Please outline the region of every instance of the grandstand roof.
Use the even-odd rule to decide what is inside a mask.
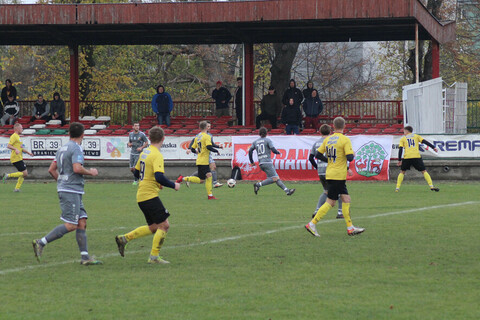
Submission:
[[[434,39],[441,44],[455,39],[455,23],[441,23],[431,15],[419,0],[291,0],[252,0],[251,1],[217,2],[128,3],[124,4],[68,4],[4,5],[0,6],[0,42],[4,45],[37,45],[166,44],[268,43],[275,42],[329,42],[415,40],[415,24],[419,23],[419,36],[422,41]]]

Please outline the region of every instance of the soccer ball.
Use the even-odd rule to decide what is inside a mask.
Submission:
[[[236,184],[236,180],[234,179],[229,179],[227,182],[228,187],[233,188],[234,188]]]

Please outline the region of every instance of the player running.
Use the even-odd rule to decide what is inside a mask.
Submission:
[[[256,150],[259,163],[260,169],[266,173],[267,177],[264,181],[255,183],[254,186],[254,193],[257,194],[260,188],[267,185],[271,184],[275,182],[287,195],[292,195],[295,191],[295,189],[290,189],[285,186],[282,181],[279,177],[273,165],[271,157],[271,153],[280,154],[280,152],[275,148],[271,139],[267,138],[267,129],[264,127],[260,127],[259,132],[260,138],[259,138],[253,142],[249,150],[249,159],[251,164],[254,164],[253,155],[253,151]]]
[[[18,172],[7,174],[8,173],[3,173],[2,180],[4,184],[8,178],[18,178],[17,183],[15,187],[14,192],[19,192],[25,178],[28,174],[27,168],[23,160],[23,153],[26,153],[33,157],[33,154],[29,151],[23,148],[23,144],[21,140],[19,135],[23,132],[23,126],[19,123],[15,123],[14,128],[14,132],[11,136],[8,145],[7,143],[7,148],[11,150],[10,161],[15,168],[16,168]]]
[[[148,145],[148,140],[145,134],[141,130],[140,132],[140,127],[139,123],[134,123],[133,127],[133,131],[129,133],[129,136],[127,146],[131,148],[130,158],[129,165],[132,175],[134,173],[136,164],[138,161],[140,154]],[[134,181],[133,181],[132,185],[138,185],[138,178],[134,177]]]
[[[166,178],[164,174],[164,160],[160,150],[165,137],[163,129],[159,127],[155,127],[149,130],[149,138],[152,144],[141,153],[139,160],[135,167],[135,176],[140,180],[137,192],[137,202],[145,217],[147,224],[137,228],[126,234],[116,236],[115,239],[120,254],[123,258],[126,244],[135,239],[154,234],[150,255],[147,261],[150,264],[166,264],[170,263],[159,256],[160,250],[165,240],[169,227],[168,217],[170,216],[169,212],[163,205],[158,195],[159,191],[164,186],[177,190],[181,187],[179,183],[175,183]]]
[[[406,170],[410,170],[411,165],[418,171],[421,171],[425,179],[429,186],[431,191],[439,192],[439,188],[435,187],[433,184],[431,177],[428,172],[427,172],[419,151],[419,146],[421,143],[425,144],[431,148],[436,152],[439,151],[432,144],[418,135],[413,133],[413,128],[410,126],[406,126],[404,129],[404,135],[401,139],[399,145],[399,150],[398,157],[399,161],[397,165],[401,167],[401,171],[397,178],[397,182],[395,192],[399,192],[400,187],[403,181]],[[402,160],[403,149],[405,153]]]
[[[192,152],[197,154],[197,158],[196,163],[198,170],[198,176],[190,176],[184,177],[180,175],[175,182],[179,183],[183,182],[190,183],[197,183],[197,184],[205,182],[206,191],[207,191],[208,200],[217,200],[213,195],[212,189],[213,191],[212,175],[209,163],[210,156],[210,152],[214,152],[219,153],[219,151],[213,147],[212,142],[211,136],[207,133],[208,129],[208,123],[205,121],[201,121],[199,124],[199,128],[201,131],[195,138],[193,143],[190,149]]]
[[[327,190],[326,173],[327,163],[319,160],[315,161],[315,155],[318,149],[322,144],[325,139],[330,135],[331,129],[329,125],[323,124],[320,128],[320,130],[322,137],[314,143],[310,151],[309,160],[313,167],[317,170],[320,181],[323,187],[324,191],[319,198],[316,209],[313,214],[312,218],[314,217],[318,210],[325,202],[327,198],[328,188]],[[338,200],[338,206],[337,219],[343,219],[344,217],[342,213],[342,202],[341,197]]]
[[[351,142],[349,138],[343,135],[343,131],[345,126],[345,120],[341,117],[336,117],[333,122],[335,131],[334,134],[326,138],[318,149],[315,157],[327,163],[326,176],[328,194],[326,202],[321,206],[314,217],[305,227],[308,232],[315,236],[320,237],[316,229],[316,225],[336,203],[340,196],[343,202],[343,213],[347,228],[347,234],[351,236],[359,234],[365,231],[365,229],[353,226],[350,216],[350,204],[351,200],[346,185],[347,171],[349,175],[353,175],[352,169],[344,170],[347,168],[347,161],[350,162],[354,160],[354,155]]]
[[[75,230],[77,243],[81,254],[81,265],[99,265],[103,262],[93,259],[89,254],[87,248],[86,223],[87,218],[87,213],[84,207],[82,199],[84,192],[84,175],[98,176],[98,171],[94,168],[88,169],[84,168],[84,155],[81,145],[84,135],[84,126],[80,123],[73,122],[69,127],[69,134],[70,138],[69,142],[60,148],[56,153],[56,157],[50,166],[48,172],[57,182],[57,191],[62,213],[60,218],[64,223],[56,227],[52,230],[47,235],[40,239],[33,240],[33,246],[34,254],[39,262],[45,246],[51,242],[60,239],[66,234]]]

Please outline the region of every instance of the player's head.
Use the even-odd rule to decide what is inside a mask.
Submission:
[[[14,130],[17,134],[21,134],[23,132],[23,128],[22,124],[21,124],[17,122],[17,123],[14,124]]]
[[[205,131],[206,130],[208,125],[207,121],[201,121],[199,124],[199,128],[201,131]]]
[[[162,143],[165,136],[163,129],[160,127],[153,127],[153,128],[149,130],[149,138],[152,144]]]
[[[13,95],[10,93],[11,94],[7,94],[9,95],[7,96],[9,101],[12,102],[14,99]]]
[[[265,127],[261,127],[259,130],[259,133],[260,137],[265,138],[267,135],[267,129]]]
[[[137,132],[139,131],[140,127],[139,123],[134,123],[133,126],[134,131]]]
[[[85,130],[83,124],[76,122],[74,122],[70,124],[69,129],[69,134],[70,138],[79,138],[83,136]]]
[[[5,84],[7,87],[11,87],[12,85],[12,81],[10,79],[6,79]]]
[[[164,92],[165,90],[163,85],[158,85],[156,89],[158,94],[160,94]]]
[[[243,80],[242,82],[242,77],[237,77],[237,86],[242,86]]]
[[[320,128],[320,130],[321,134],[325,136],[329,135],[331,131],[331,127],[329,125],[325,124],[323,124]]]
[[[404,133],[407,134],[413,133],[413,129],[412,126],[405,126],[404,129]]]
[[[207,125],[207,130],[208,132],[211,128],[211,122],[207,120],[206,119]]]
[[[53,99],[55,100],[59,100],[60,98],[60,94],[57,92],[56,91],[53,95]]]
[[[342,117],[336,117],[333,121],[334,128],[337,130],[343,130],[345,126],[345,119]]]
[[[38,94],[38,96],[37,97],[39,102],[42,103],[43,101],[43,95],[42,94]]]

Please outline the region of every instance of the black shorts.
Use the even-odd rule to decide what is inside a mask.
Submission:
[[[163,205],[159,197],[157,197],[138,203],[138,205],[142,211],[145,217],[146,221],[148,225],[157,224],[161,223],[168,219],[170,215],[167,209]]]
[[[327,195],[329,199],[335,200],[339,200],[339,195],[345,194],[348,195],[348,191],[346,185],[346,180],[327,180],[327,185],[328,191]]]
[[[20,161],[19,161],[12,163],[15,167],[16,167],[17,171],[22,172],[26,170],[27,168],[23,160]]]
[[[410,159],[403,159],[402,161],[401,170],[403,171],[410,170],[410,167],[413,166],[416,170],[420,171],[424,171],[426,170],[422,158],[412,158]]]
[[[198,171],[198,176],[201,180],[205,180],[206,178],[206,174],[210,172],[211,172],[210,167],[209,165],[197,165]]]
[[[327,189],[328,191],[327,182],[325,175],[319,175],[319,178],[325,192]]]

